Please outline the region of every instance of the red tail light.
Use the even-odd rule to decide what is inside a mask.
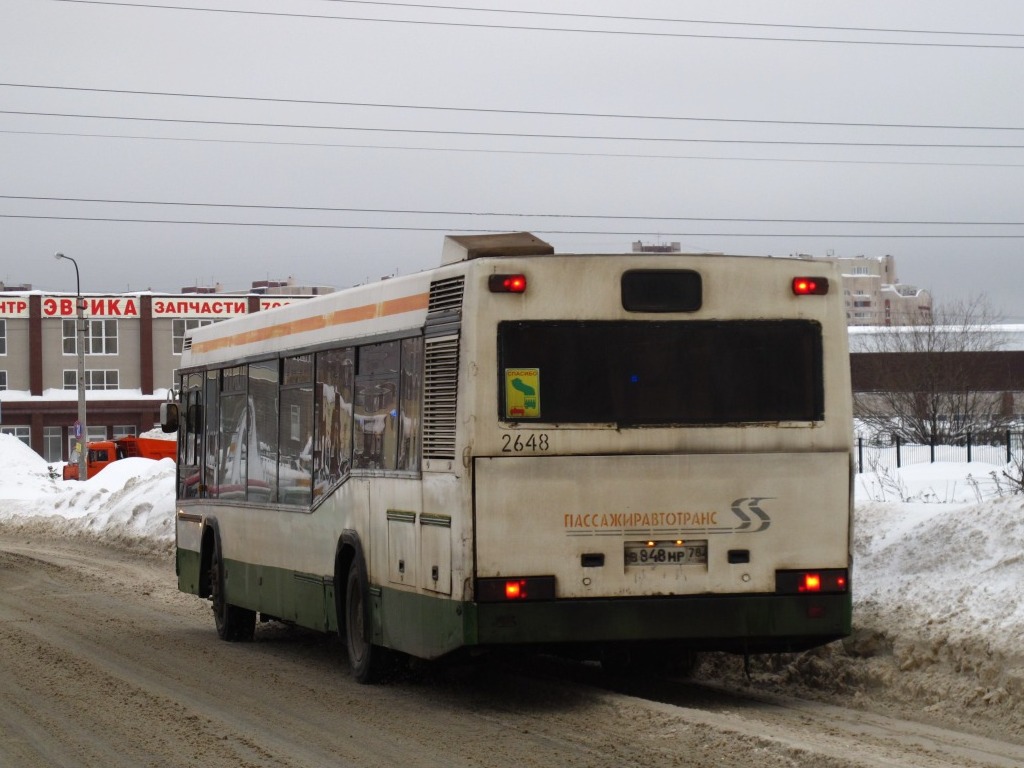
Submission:
[[[527,280],[525,275],[521,274],[494,274],[489,276],[488,285],[490,292],[499,293],[525,293],[527,285]]]
[[[518,602],[544,600],[552,600],[555,596],[555,578],[551,576],[532,576],[534,577],[482,578],[477,580],[476,589],[477,602]]]
[[[809,594],[844,593],[848,591],[848,572],[844,569],[824,569],[816,570],[776,571],[776,592],[787,594]]]
[[[795,295],[824,295],[828,293],[829,287],[828,279],[823,277],[795,277],[792,282],[792,290]]]
[[[799,592],[820,592],[822,587],[821,577],[820,574],[814,573],[804,574],[803,580],[799,588]]]

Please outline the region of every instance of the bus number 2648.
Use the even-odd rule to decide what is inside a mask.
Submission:
[[[546,452],[550,449],[549,436],[545,433],[534,433],[525,437],[519,434],[514,436],[510,434],[506,434],[502,436],[503,445],[502,449],[502,453]]]

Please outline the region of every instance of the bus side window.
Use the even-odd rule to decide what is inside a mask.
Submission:
[[[316,355],[316,378],[314,387],[315,427],[315,445],[313,453],[313,496],[317,499],[348,474],[351,466],[352,453],[354,354],[353,349],[333,349],[320,352]]]
[[[280,360],[274,360],[254,362],[248,366],[248,388],[247,397],[248,419],[245,454],[246,458],[245,497],[248,501],[278,502],[278,469],[280,390]]]
[[[313,354],[284,358],[280,397],[280,424],[278,432],[279,455],[278,466],[279,499],[282,503],[304,506],[310,505],[313,471],[314,439],[313,435],[314,423],[313,378],[314,359]]]
[[[202,405],[198,402],[189,405],[186,418],[186,427],[188,431],[193,434],[201,434],[203,426],[203,420]]]
[[[249,437],[249,409],[247,405],[247,366],[239,366],[222,371],[222,389],[219,400],[220,413],[218,463],[217,467],[218,497],[224,499],[245,499],[247,476]]]
[[[201,374],[190,374],[183,377],[181,403],[185,416],[184,421],[179,427],[184,430],[184,435],[180,440],[178,475],[179,479],[178,494],[182,498],[199,496],[199,490],[202,431],[201,405],[203,396],[202,385],[203,378]]]
[[[399,441],[398,470],[420,470],[420,439],[421,405],[423,393],[423,337],[416,337],[403,340],[402,345],[401,395]]]
[[[359,348],[355,389],[354,465],[359,468],[392,470],[396,468],[397,459],[400,358],[400,342],[386,342],[379,344],[367,345]]]
[[[220,369],[207,370],[204,385],[205,411],[198,450],[201,467],[196,495],[204,497],[216,498],[219,490],[218,474],[219,404],[221,385]]]

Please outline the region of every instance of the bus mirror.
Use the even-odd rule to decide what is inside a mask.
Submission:
[[[161,428],[164,433],[171,433],[178,431],[179,419],[179,412],[177,403],[168,402],[160,404],[160,420]]]

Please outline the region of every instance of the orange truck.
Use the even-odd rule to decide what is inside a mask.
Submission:
[[[176,441],[156,438],[125,436],[114,440],[90,442],[88,445],[87,472],[88,477],[93,477],[100,471],[114,461],[130,457],[138,457],[154,459],[176,458]],[[70,462],[63,467],[63,480],[79,480],[79,467],[77,462]]]

